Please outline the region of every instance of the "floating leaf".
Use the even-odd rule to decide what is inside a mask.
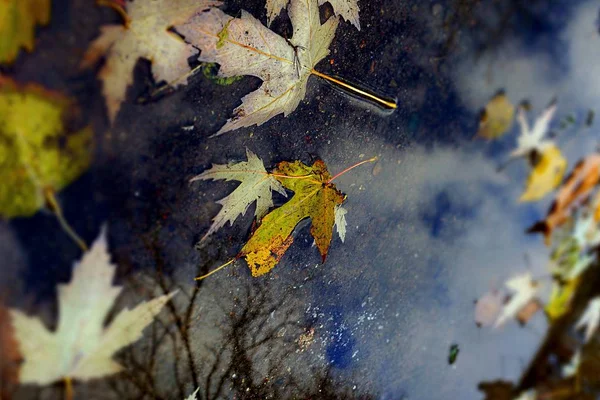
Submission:
[[[513,124],[515,107],[504,93],[500,92],[492,98],[481,113],[477,135],[486,139],[495,139],[502,136],[511,129]]]
[[[547,148],[553,146],[553,142],[549,140],[544,140],[545,135],[547,134],[550,123],[557,107],[555,102],[552,102],[535,122],[533,129],[530,128],[525,115],[525,111],[522,106],[518,112],[518,120],[522,134],[517,138],[518,144],[517,149],[513,150],[510,155],[511,158],[530,156],[532,153],[536,152],[540,154],[544,153]]]
[[[213,165],[210,169],[195,177],[191,181],[212,179],[217,180],[223,179],[229,181],[234,180],[242,183],[229,195],[217,202],[222,205],[222,208],[214,219],[209,231],[203,236],[203,240],[229,222],[231,226],[238,216],[244,215],[250,205],[256,201],[255,215],[258,222],[273,205],[271,193],[276,191],[287,197],[284,187],[276,179],[265,170],[263,162],[253,153],[247,149],[247,162],[232,163],[224,165]]]
[[[147,302],[142,302],[131,310],[124,309],[114,317],[109,325],[105,327],[105,321],[116,299],[122,291],[120,287],[112,285],[116,266],[111,264],[105,235],[103,233],[90,250],[74,268],[70,284],[58,285],[59,319],[56,331],[51,333],[39,318],[28,316],[17,310],[11,310],[16,336],[19,343],[19,348],[25,359],[20,371],[20,382],[44,385],[63,379],[77,379],[86,380],[103,377],[118,372],[123,368],[111,358],[118,350],[140,339],[143,331],[175,293],[161,296]]]
[[[345,215],[347,214],[347,210],[339,204],[335,209],[335,225],[336,229],[341,241],[344,242],[345,240],[346,230],[347,224]]]
[[[319,0],[319,6],[329,2],[332,6],[335,14],[340,16],[351,23],[360,31],[359,12],[358,0]],[[277,17],[281,12],[281,10],[287,6],[290,0],[266,0],[267,18],[269,27],[276,16]],[[296,2],[301,0],[292,0]]]
[[[308,79],[311,74],[320,74],[313,69],[329,52],[328,48],[334,36],[338,23],[337,18],[330,18],[324,25],[320,23],[317,0],[292,1],[289,10],[289,14],[294,30],[293,37],[289,41],[269,30],[250,14],[242,10],[240,18],[234,18],[217,9],[212,9],[196,16],[178,29],[189,42],[201,49],[199,60],[205,62],[217,62],[220,66],[218,76],[223,77],[250,75],[260,78],[263,82],[258,89],[242,98],[242,104],[234,110],[234,115],[216,134],[220,134],[239,128],[262,124],[278,114],[288,115],[295,110],[300,102],[305,96]]]
[[[34,47],[35,35],[35,27],[37,24],[44,25],[48,24],[50,17],[50,0],[2,0],[0,3],[0,63],[12,63],[17,57],[20,48],[24,48],[28,51],[32,51]]]
[[[264,217],[261,224],[237,256],[245,258],[253,276],[260,276],[270,271],[279,261],[293,241],[292,232],[299,222],[307,218],[311,219],[311,233],[324,262],[332,239],[336,207],[344,202],[345,196],[330,182],[331,177],[323,161],[319,160],[309,167],[299,161],[291,162],[281,162],[273,172],[275,177],[288,189],[294,192],[293,197],[282,206],[272,211]]]
[[[503,308],[495,324],[495,328],[502,325],[511,318],[516,318],[517,314],[532,300],[537,296],[538,289],[538,284],[532,278],[531,273],[524,273],[509,280],[505,283],[506,287],[514,293],[503,307]]]
[[[194,15],[212,6],[217,6],[221,4],[219,0],[138,0],[125,2],[125,25],[110,25],[101,27],[101,34],[90,46],[84,57],[82,67],[88,67],[96,63],[101,56],[106,54],[106,61],[98,76],[103,82],[103,93],[105,97],[110,121],[113,122],[126,96],[127,87],[133,83],[133,70],[140,57],[152,61],[152,73],[155,81],[177,82],[179,84],[187,84],[187,78],[181,79],[190,69],[187,59],[198,52],[194,47],[186,43],[176,34],[170,31],[175,25],[182,24]]]
[[[47,192],[58,192],[80,176],[90,165],[92,133],[91,127],[73,133],[69,128],[69,121],[74,109],[73,103],[63,95],[46,90],[34,84],[20,86],[9,80],[0,78],[0,214],[5,217],[30,216],[46,204]]]
[[[567,162],[560,152],[559,148],[554,145],[550,145],[544,149],[540,159],[531,172],[528,178],[525,191],[518,201],[525,202],[538,201],[553,190],[560,185],[566,170]]]

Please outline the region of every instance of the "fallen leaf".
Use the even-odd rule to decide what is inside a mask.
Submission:
[[[537,223],[528,230],[530,232],[543,232],[546,244],[550,245],[552,234],[554,229],[562,225],[571,215],[573,211],[587,200],[594,188],[600,180],[600,154],[595,153],[580,161],[574,168],[570,175],[566,178],[565,182],[558,191],[556,197],[547,214],[547,217],[542,221]]]
[[[569,378],[575,376],[578,370],[581,363],[581,351],[579,350],[578,349],[572,357],[568,364],[563,365],[561,369],[562,376],[565,378]]]
[[[331,4],[335,14],[340,16],[354,25],[360,31],[359,12],[358,0],[319,0],[319,6],[328,2]],[[276,16],[277,17],[281,12],[281,10],[287,6],[290,0],[270,0],[266,0],[267,19],[269,27]],[[292,1],[308,1],[306,0],[291,0]]]
[[[532,275],[528,272],[516,276],[505,283],[505,286],[514,293],[503,307],[501,312],[495,324],[495,327],[500,327],[509,319],[516,318],[517,314],[532,300],[534,299],[538,291],[538,284],[532,279]]]
[[[596,297],[590,300],[583,314],[580,318],[576,324],[575,328],[578,329],[585,327],[585,342],[587,343],[592,337],[596,331],[600,323],[600,297]]]
[[[35,26],[48,24],[50,17],[50,0],[2,0],[0,3],[0,63],[13,63],[19,52],[20,48],[24,48],[28,51],[32,51],[34,47],[35,35]]]
[[[345,240],[346,230],[347,224],[345,215],[347,214],[347,210],[339,204],[335,209],[334,216],[334,224],[336,228],[338,234],[342,242],[346,241]]]
[[[112,285],[116,266],[111,264],[104,232],[75,267],[70,284],[58,285],[59,321],[55,332],[49,331],[40,319],[28,316],[19,310],[11,310],[15,332],[19,343],[19,349],[25,360],[20,370],[19,382],[44,385],[67,378],[85,380],[107,376],[121,371],[122,367],[112,359],[113,354],[122,348],[140,339],[143,331],[175,293],[161,296],[147,302],[142,302],[131,310],[125,309],[116,315],[108,326],[103,327],[108,314],[121,291],[121,287]]]
[[[525,325],[537,312],[543,308],[541,303],[537,299],[533,299],[526,304],[517,314],[516,318],[518,322],[521,326]]]
[[[320,23],[317,0],[293,0],[289,8],[289,14],[294,31],[293,36],[289,41],[269,30],[250,14],[242,10],[240,18],[234,18],[217,9],[212,9],[207,12],[195,16],[187,23],[177,28],[191,44],[201,49],[199,60],[205,62],[217,62],[220,66],[218,76],[223,77],[250,75],[260,78],[263,82],[260,87],[242,98],[242,104],[234,110],[234,116],[215,134],[218,135],[239,128],[262,124],[278,114],[288,115],[296,109],[301,100],[305,97],[307,81],[311,74],[320,74],[312,68],[329,53],[328,48],[334,36],[338,23],[337,18],[330,18],[324,25]]]
[[[549,300],[544,309],[545,309],[546,314],[550,320],[555,321],[570,311],[571,301],[579,284],[579,279],[574,278],[563,282],[554,282]]]
[[[497,319],[503,305],[505,296],[499,290],[493,290],[483,295],[475,302],[474,319],[477,327],[487,327],[492,326]]]
[[[307,218],[311,219],[311,233],[324,262],[332,239],[336,207],[344,202],[345,197],[330,181],[331,177],[324,162],[318,159],[312,166],[307,166],[299,161],[279,163],[273,173],[276,178],[288,189],[294,192],[293,197],[282,206],[272,211],[264,217],[261,224],[253,234],[237,256],[245,258],[253,276],[260,276],[274,268],[293,241],[292,232],[299,222]]]
[[[218,201],[222,208],[214,219],[209,231],[203,236],[202,241],[229,222],[231,226],[238,216],[244,215],[250,205],[256,201],[255,217],[258,222],[273,205],[272,196],[272,191],[276,191],[287,197],[287,195],[281,183],[265,170],[263,162],[254,153],[247,149],[246,151],[248,161],[221,165],[213,165],[210,169],[195,177],[191,181],[212,179],[217,180],[237,181],[242,182],[231,194]]]
[[[126,25],[109,25],[101,27],[101,34],[90,46],[84,57],[82,67],[88,67],[94,64],[102,55],[106,54],[106,62],[98,74],[103,83],[103,91],[110,121],[113,122],[126,96],[127,87],[133,83],[133,70],[140,57],[152,61],[152,73],[155,81],[177,82],[177,84],[187,84],[187,79],[180,79],[191,70],[188,64],[188,58],[199,52],[191,45],[186,43],[175,33],[169,30],[177,25],[185,23],[192,16],[212,6],[217,6],[222,3],[217,0],[137,0],[125,2]]]
[[[530,128],[525,115],[525,110],[521,107],[519,109],[517,118],[521,129],[521,134],[517,140],[517,149],[513,150],[510,155],[511,158],[523,157],[530,156],[532,152],[543,153],[547,147],[553,146],[553,142],[549,140],[544,140],[545,135],[547,134],[550,123],[557,107],[555,102],[552,102],[535,122],[532,130]]]
[[[488,139],[495,139],[502,136],[511,129],[513,124],[515,107],[504,93],[500,92],[493,97],[488,103],[480,115],[479,128],[476,136]]]
[[[197,398],[196,396],[199,391],[199,388],[197,388],[192,394],[185,399],[186,400],[196,400]]]
[[[0,214],[5,217],[30,216],[46,204],[46,193],[60,191],[81,175],[90,166],[91,158],[92,129],[87,127],[78,131],[72,131],[68,128],[76,107],[68,98],[58,93],[46,90],[36,84],[19,85],[12,81],[0,77],[0,183]]]
[[[0,399],[9,399],[13,388],[18,383],[19,365],[21,357],[15,337],[9,310],[0,302]]]
[[[565,173],[567,165],[567,161],[562,155],[559,148],[554,145],[550,145],[544,149],[539,160],[529,175],[526,185],[526,189],[518,201],[523,202],[529,202],[539,200],[559,186]]]

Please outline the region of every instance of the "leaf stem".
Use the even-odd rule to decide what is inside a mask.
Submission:
[[[130,24],[131,21],[129,17],[126,12],[121,5],[116,3],[116,2],[109,0],[97,0],[96,3],[99,6],[103,6],[108,7],[112,9],[118,13],[121,17],[126,28],[128,28]]]
[[[314,69],[310,69],[310,73],[328,81],[345,89],[361,97],[366,98],[385,108],[390,109],[397,109],[397,104],[395,100],[389,100],[365,90],[347,82],[341,80],[322,73]]]
[[[373,162],[377,161],[378,157],[376,156],[366,160],[364,160],[353,165],[345,169],[334,176],[328,181],[327,180],[327,184],[331,183],[332,181],[342,175],[359,166],[364,164]]]
[[[72,381],[71,377],[66,376],[68,377],[64,377],[64,400],[72,400],[73,398],[73,388]]]
[[[199,281],[204,279],[215,273],[220,270],[233,263],[236,259],[235,257],[234,259],[232,259],[226,263],[218,267],[212,271],[204,275],[194,278],[194,280]]]
[[[88,250],[88,246],[81,238],[73,229],[65,218],[61,207],[59,203],[56,198],[54,191],[51,189],[45,189],[44,194],[46,201],[50,209],[55,215],[59,222],[63,230],[84,252]]]

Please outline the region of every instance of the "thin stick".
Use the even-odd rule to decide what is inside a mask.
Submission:
[[[310,69],[310,73],[329,81],[346,89],[362,97],[367,98],[386,108],[392,109],[396,109],[397,105],[395,101],[390,101],[369,92],[361,89],[355,86],[335,78],[322,73],[314,69]]]
[[[55,215],[59,222],[62,228],[70,237],[84,252],[88,250],[88,246],[81,238],[73,229],[64,217],[62,209],[59,203],[56,198],[53,190],[45,190],[44,192],[46,200],[51,210]]]
[[[331,178],[327,183],[328,184],[332,182],[335,179],[342,175],[359,166],[367,163],[374,162],[379,158],[376,156],[366,160],[362,161],[351,166],[345,169]]]
[[[194,280],[199,281],[204,279],[215,273],[220,270],[233,263],[236,259],[235,258],[222,265],[210,272],[204,275],[194,278]]]
[[[73,398],[73,390],[72,379],[68,376],[64,378],[64,400],[72,400]]]

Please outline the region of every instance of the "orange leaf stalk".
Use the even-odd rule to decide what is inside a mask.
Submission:
[[[115,0],[97,0],[96,3],[99,6],[103,6],[108,7],[112,9],[118,13],[121,17],[126,28],[128,28],[130,24],[130,20],[131,21],[124,8],[125,7]]]

